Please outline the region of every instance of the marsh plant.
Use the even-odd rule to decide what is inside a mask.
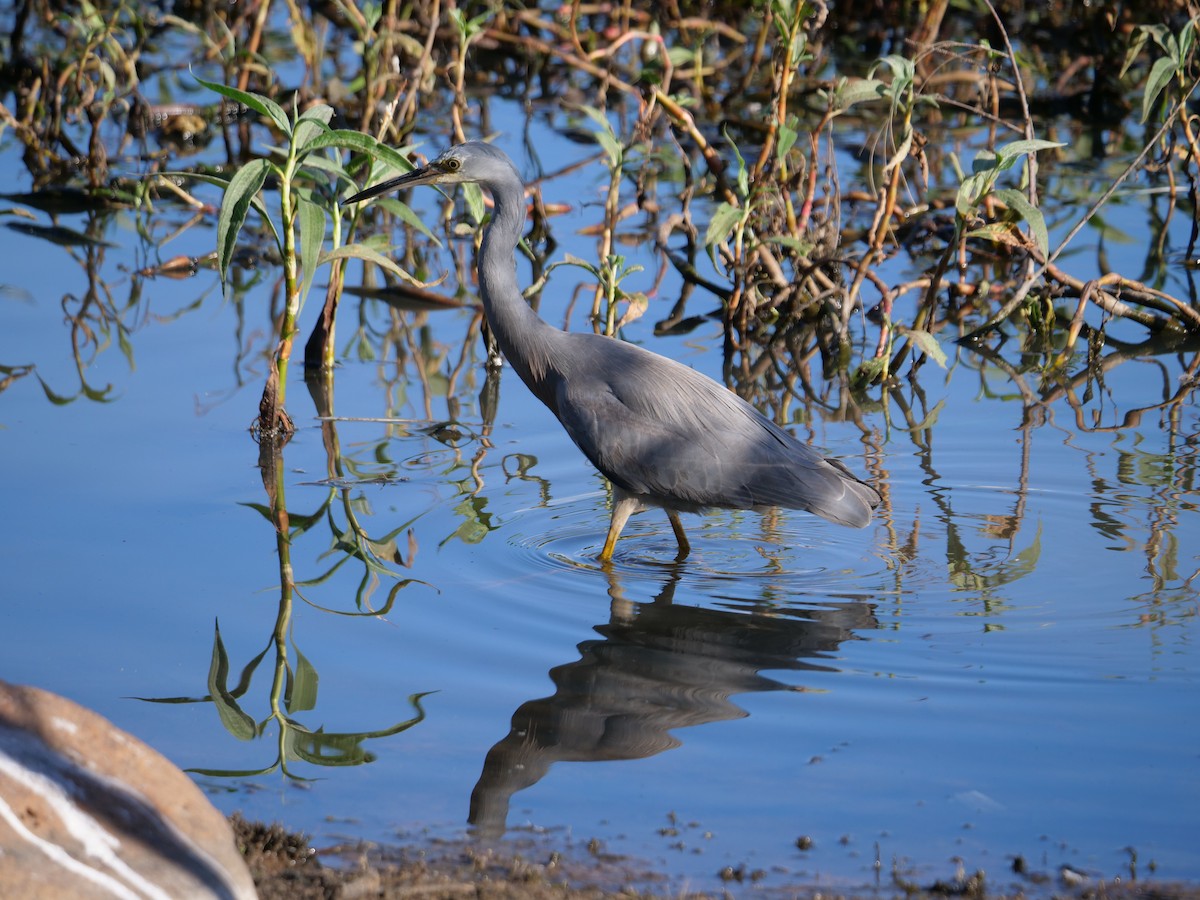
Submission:
[[[217,225],[217,262],[222,282],[226,281],[241,231],[252,209],[268,227],[282,261],[285,301],[271,368],[260,404],[257,431],[261,438],[291,435],[295,427],[285,408],[288,371],[301,313],[319,268],[349,259],[367,260],[405,280],[416,281],[377,248],[380,242],[346,242],[346,236],[355,233],[356,214],[347,222],[339,203],[340,197],[357,189],[357,182],[342,163],[341,151],[352,151],[368,162],[363,170],[371,178],[404,172],[412,168],[403,154],[360,132],[329,127],[335,111],[326,104],[315,104],[290,114],[268,97],[196,78],[199,83],[232,102],[241,104],[266,118],[284,141],[267,148],[267,155],[242,165],[228,181],[207,176],[224,189]],[[323,365],[332,365],[334,333],[332,318],[319,355]],[[265,197],[270,189],[278,193],[275,209],[268,207]],[[423,229],[418,219],[409,219]]]
[[[672,300],[671,327],[695,318],[683,309],[688,296],[711,296],[720,308],[727,372],[749,380],[767,355],[785,344],[793,369],[818,359],[822,377],[865,391],[887,388],[907,361],[940,360],[952,337],[973,353],[1011,333],[1045,353],[1048,367],[1075,365],[1074,340],[1128,322],[1151,336],[1200,331],[1196,301],[1173,293],[1174,271],[1197,260],[1200,144],[1194,115],[1198,18],[1182,0],[1160,0],[1126,8],[1071,2],[1044,8],[1012,3],[890,5],[810,0],[660,4],[639,0],[599,7],[568,4],[545,9],[512,3],[339,4],[321,11],[267,4],[203,7],[195,23],[121,0],[64,11],[37,0],[12,16],[6,72],[11,99],[0,105],[0,126],[21,148],[38,203],[65,179],[96,203],[141,209],[182,189],[156,176],[171,170],[225,191],[216,222],[216,260],[223,282],[230,285],[246,227],[258,228],[277,253],[281,298],[255,431],[262,437],[285,436],[295,428],[286,409],[288,369],[307,296],[325,271],[325,301],[304,354],[307,367],[328,372],[336,360],[335,324],[349,261],[358,259],[411,286],[417,268],[460,268],[459,293],[470,293],[469,261],[433,257],[439,242],[399,198],[343,212],[337,199],[381,176],[405,171],[411,148],[494,134],[490,99],[499,96],[565,117],[554,124],[598,148],[587,163],[605,167],[593,254],[581,262],[593,281],[592,326],[612,334],[663,299]],[[1105,229],[1100,212],[1123,181],[1136,178],[1162,199],[1143,273],[1120,272],[1064,252],[1079,228]],[[394,263],[386,237],[360,237],[360,216],[395,215],[407,232],[403,266]],[[1076,198],[1063,166],[1088,156],[1126,166],[1094,170],[1109,182]],[[219,131],[225,142],[225,170],[181,162]],[[478,195],[467,195],[466,218],[445,233],[451,240],[477,231],[487,211]],[[632,239],[650,244],[662,268],[643,272],[618,246]],[[1184,215],[1192,222],[1186,247],[1169,246],[1170,221]],[[195,79],[178,63],[181,46],[199,70],[220,67],[220,79]],[[197,82],[222,101],[217,112],[187,100]],[[567,256],[536,258],[535,291]],[[663,298],[657,290],[669,266],[683,285],[679,297]],[[548,255],[553,253],[553,218],[533,218]],[[122,177],[116,161],[133,159],[144,178]],[[58,242],[65,234],[57,223],[34,233]],[[584,133],[574,124],[581,110],[599,126]],[[5,360],[5,370],[21,377],[23,361]],[[1020,42],[1009,40],[1009,22],[1021,23]],[[202,218],[204,202],[181,197]]]

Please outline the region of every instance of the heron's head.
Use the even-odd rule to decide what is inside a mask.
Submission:
[[[518,177],[511,161],[502,151],[486,143],[474,141],[460,144],[447,149],[426,165],[400,176],[380,183],[357,193],[347,199],[345,203],[359,202],[388,192],[414,186],[475,182],[487,185],[493,183]]]

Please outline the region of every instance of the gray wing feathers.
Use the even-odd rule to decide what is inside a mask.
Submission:
[[[841,524],[864,528],[880,497],[837,460],[828,460],[775,425],[727,389],[690,368],[604,337],[580,344],[571,376],[559,381],[556,412],[572,439],[606,477],[631,493],[645,495],[662,504],[685,510],[711,506],[733,508],[772,506],[804,509]]]

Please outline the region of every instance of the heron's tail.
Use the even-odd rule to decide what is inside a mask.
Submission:
[[[870,523],[873,511],[881,502],[882,498],[876,489],[860,479],[840,461],[835,459],[827,459],[826,462],[837,471],[842,492],[841,496],[834,499],[826,498],[824,502],[810,506],[810,511],[836,523],[858,528],[866,527]]]

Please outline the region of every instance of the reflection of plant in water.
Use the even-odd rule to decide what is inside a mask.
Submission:
[[[360,520],[370,513],[367,497],[353,492],[366,484],[381,485],[407,481],[409,470],[415,469],[457,492],[458,501],[453,511],[461,520],[459,526],[441,540],[439,546],[454,538],[475,544],[494,528],[483,491],[482,464],[492,446],[490,439],[500,375],[493,369],[484,369],[477,402],[481,420],[477,424],[463,420],[464,395],[476,387],[478,320],[472,320],[462,343],[436,341],[423,312],[406,316],[387,303],[363,303],[363,308],[378,306],[388,313],[387,328],[376,328],[362,310],[358,341],[369,342],[368,358],[378,359],[377,376],[389,398],[388,415],[378,421],[385,429],[383,438],[355,446],[344,454],[338,432],[339,417],[334,414],[332,385],[313,378],[308,383],[320,416],[323,445],[326,452],[326,483],[331,487],[329,498],[309,519],[325,515],[334,538],[326,557],[344,553],[324,575],[298,583],[313,584],[324,580],[351,558],[361,559],[366,568],[358,595],[358,608],[363,608],[379,577],[397,577],[387,567],[392,564],[411,569],[418,549],[414,526],[427,511],[415,514],[380,537],[370,538]],[[392,443],[422,437],[444,448],[421,452],[416,458],[397,459]],[[340,494],[344,526],[334,520],[335,494]],[[404,406],[415,406],[416,419],[405,416]],[[435,411],[435,401],[445,402],[445,411]],[[308,530],[310,520],[296,534]]]
[[[244,666],[235,685],[229,685],[230,663],[220,632],[216,627],[205,697],[161,699],[154,701],[177,703],[213,702],[224,728],[238,740],[247,741],[263,737],[273,722],[278,727],[276,760],[269,766],[246,770],[191,768],[192,773],[223,777],[245,777],[279,770],[288,777],[301,777],[288,769],[291,762],[299,761],[322,766],[347,766],[371,762],[375,757],[362,746],[368,740],[388,737],[406,730],[424,719],[420,692],[408,697],[415,715],[386,728],[347,732],[328,732],[308,727],[296,716],[316,709],[319,681],[317,669],[298,647],[294,633],[293,606],[299,584],[317,585],[329,579],[344,563],[356,558],[365,569],[357,595],[357,611],[340,611],[309,604],[328,614],[378,617],[391,611],[400,591],[414,582],[410,579],[397,579],[380,609],[364,609],[366,599],[380,575],[392,576],[382,559],[404,562],[393,540],[409,522],[380,539],[371,539],[360,525],[348,489],[341,490],[348,525],[339,526],[332,513],[338,488],[332,487],[325,502],[316,513],[298,517],[287,510],[281,446],[263,444],[259,460],[269,504],[255,507],[274,525],[280,577],[280,595],[275,623],[267,646]],[[329,570],[303,583],[295,580],[291,552],[293,540],[325,518],[335,538],[330,554],[337,557]],[[259,722],[244,709],[240,701],[249,691],[254,673],[269,653],[273,655],[272,678],[266,697],[270,712]]]
[[[299,761],[321,766],[348,766],[371,762],[375,757],[363,746],[366,741],[395,735],[419,723],[426,716],[420,702],[424,693],[411,694],[408,699],[415,712],[412,717],[387,728],[354,732],[327,732],[322,728],[311,729],[296,717],[315,709],[318,697],[319,676],[316,669],[295,644],[291,623],[291,592],[285,589],[273,632],[267,646],[243,667],[235,684],[229,684],[230,663],[218,626],[215,630],[212,657],[207,679],[209,695],[195,698],[141,698],[150,701],[167,704],[213,702],[225,729],[238,740],[249,741],[263,737],[273,722],[278,728],[276,760],[268,766],[241,770],[194,767],[187,771],[218,777],[247,777],[269,773],[278,768],[285,775],[295,778],[302,777],[289,769],[289,763]],[[267,694],[269,713],[259,722],[238,703],[249,691],[255,671],[272,650],[274,654],[272,678]],[[294,664],[289,657],[289,646],[295,657]]]
[[[1116,459],[1113,471],[1091,470],[1090,526],[1103,536],[1107,547],[1145,556],[1145,572],[1154,587],[1130,600],[1141,608],[1137,624],[1156,626],[1175,623],[1196,614],[1193,586],[1200,578],[1200,568],[1189,568],[1179,552],[1177,528],[1183,516],[1194,513],[1192,502],[1200,472],[1184,413],[1190,407],[1200,370],[1200,350],[1168,334],[1133,346],[1111,340],[1106,354],[1104,341],[1092,341],[1087,365],[1068,377],[1052,359],[1057,349],[1050,345],[1038,353],[1027,351],[1019,367],[993,350],[981,349],[982,364],[972,355],[964,356],[963,369],[977,368],[982,398],[1020,403],[1020,420],[1016,427],[1021,453],[1009,511],[985,515],[976,532],[988,542],[981,551],[969,548],[962,515],[953,507],[953,491],[939,490],[930,493],[945,524],[950,581],[962,592],[977,595],[986,613],[995,613],[1007,604],[998,588],[1031,574],[1042,560],[1042,523],[1030,539],[1017,540],[1026,524],[1034,438],[1042,426],[1053,425],[1056,409],[1065,403],[1073,415],[1073,434],[1113,434],[1114,452],[1093,459]],[[932,436],[941,403],[929,409],[917,378],[908,381],[913,403],[898,390],[891,391],[891,401],[904,412],[902,421],[888,423],[893,434],[908,433],[931,484],[941,481],[935,462]],[[1120,409],[1104,385],[1105,374],[1130,362],[1160,368],[1163,387],[1153,402]],[[909,561],[919,558],[920,522],[915,521],[908,536],[898,532],[898,524],[885,516],[881,526],[889,530],[897,581],[904,579]],[[1157,415],[1171,449],[1164,453],[1149,453],[1124,445],[1129,435],[1137,435],[1149,415]],[[1173,378],[1169,367],[1152,356],[1180,353],[1186,347],[1190,352],[1183,377]],[[1144,489],[1139,493],[1129,490],[1130,485]]]
[[[116,347],[131,371],[134,367],[133,333],[148,317],[148,300],[143,294],[144,279],[139,275],[132,275],[126,283],[108,281],[103,273],[108,251],[114,246],[97,236],[106,233],[113,216],[99,203],[80,197],[89,215],[85,230],[78,231],[60,226],[46,226],[15,223],[22,234],[57,245],[82,271],[87,283],[81,293],[63,294],[60,303],[70,343],[70,353],[79,381],[79,388],[69,390],[49,382],[37,373],[37,362],[10,368],[17,377],[32,373],[38,380],[47,399],[55,405],[65,405],[81,398],[99,402],[111,402],[114,398],[113,384],[92,384],[90,372],[101,356]],[[172,314],[158,311],[154,317],[159,321],[175,318],[199,307],[202,297]],[[35,204],[39,199],[30,196],[25,202]]]
[[[384,729],[356,732],[327,732],[322,728],[312,730],[297,719],[297,714],[311,711],[316,707],[319,679],[316,669],[291,640],[296,663],[289,662],[288,651],[291,606],[289,602],[280,604],[280,613],[270,644],[243,668],[236,685],[229,687],[229,661],[218,627],[215,631],[213,653],[208,678],[209,696],[201,699],[213,702],[226,730],[239,740],[247,741],[262,737],[273,722],[278,726],[278,756],[273,764],[259,769],[229,770],[194,767],[189,772],[218,777],[247,777],[269,773],[278,768],[289,777],[301,777],[288,769],[289,762],[299,761],[321,766],[348,766],[371,762],[375,757],[362,746],[368,740],[388,737],[406,730],[424,719],[425,714],[419,702],[425,694],[413,694],[408,698],[415,711],[414,717]],[[271,684],[268,696],[270,713],[258,723],[237,702],[249,689],[256,668],[273,648],[275,657]]]

